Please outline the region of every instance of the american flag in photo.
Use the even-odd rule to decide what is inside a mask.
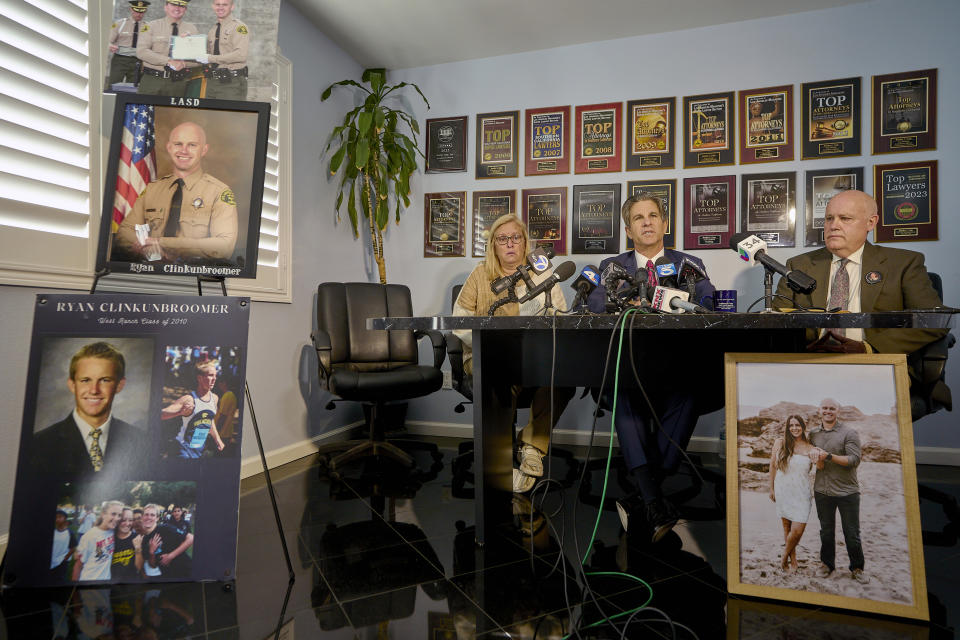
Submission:
[[[132,208],[136,200],[148,184],[156,179],[154,106],[141,104],[127,104],[125,108],[124,124],[116,184],[111,231],[117,232],[119,225]]]

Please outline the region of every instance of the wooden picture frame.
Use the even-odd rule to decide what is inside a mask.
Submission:
[[[938,208],[938,160],[880,165],[874,165],[874,187],[879,216],[874,235],[875,242],[894,242],[938,240],[939,219]]]
[[[776,172],[778,173],[741,174],[740,201],[741,205],[739,230],[759,237],[766,242],[768,247],[794,247],[796,243],[796,172]]]
[[[529,251],[537,247],[551,248],[555,255],[567,255],[567,234],[566,230],[567,210],[567,186],[523,189],[521,199],[522,221],[527,226],[529,237]]]
[[[519,156],[519,111],[505,111],[501,112],[476,114],[476,142],[475,179],[502,178],[513,178],[518,176]]]
[[[929,618],[906,359],[903,354],[781,354],[729,353],[725,355],[727,450],[727,580],[730,593],[925,620]],[[849,557],[846,536],[841,533],[840,502],[849,526],[855,513],[868,585],[855,580],[849,567],[860,562]],[[816,575],[821,563],[820,514],[834,520],[834,570],[823,578]],[[806,443],[796,436],[784,471],[776,464],[773,482],[770,473],[771,458],[782,448],[788,422],[802,425]],[[785,527],[794,528],[807,519],[795,548],[796,570],[791,560],[784,571]],[[798,452],[808,448],[816,454],[818,443],[839,460],[824,460],[822,470]],[[858,454],[855,476],[836,475]],[[832,404],[837,420],[831,429],[822,429]],[[834,486],[843,490],[852,485],[859,491],[828,496]],[[826,434],[842,432],[841,441]]]

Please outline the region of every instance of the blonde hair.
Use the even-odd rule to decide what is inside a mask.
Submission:
[[[513,222],[517,224],[523,239],[522,254],[526,254],[528,250],[529,242],[528,230],[519,217],[514,212],[498,217],[491,226],[487,240],[486,251],[484,266],[487,277],[492,281],[501,276],[503,273],[495,248],[495,238],[498,230],[506,224]]]

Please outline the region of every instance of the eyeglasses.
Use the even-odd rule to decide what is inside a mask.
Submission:
[[[499,235],[495,237],[496,243],[501,246],[505,246],[511,241],[516,245],[520,244],[523,238],[523,237],[520,233],[516,233],[512,235]]]

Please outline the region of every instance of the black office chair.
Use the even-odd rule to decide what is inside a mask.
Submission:
[[[327,410],[334,409],[336,401],[355,401],[363,404],[370,436],[366,439],[336,442],[319,447],[322,461],[334,475],[345,462],[361,457],[376,456],[389,458],[412,467],[415,460],[403,449],[428,451],[436,462],[443,457],[434,444],[403,440],[385,441],[382,421],[378,417],[385,405],[427,395],[442,387],[441,367],[445,353],[444,337],[437,331],[393,331],[367,330],[367,318],[393,316],[406,317],[413,316],[410,290],[405,285],[360,283],[330,283],[319,284],[317,295],[317,331],[311,335],[317,353],[320,379],[328,391],[337,397],[326,405]],[[433,365],[419,365],[417,339],[428,336],[433,346]]]
[[[943,409],[952,412],[952,394],[945,382],[945,366],[949,350],[956,342],[955,336],[949,332],[941,338],[908,355],[907,359],[911,377],[910,393],[912,421],[916,422],[922,418]],[[922,535],[924,543],[940,546],[953,546],[960,537],[960,507],[954,497],[927,485],[918,484],[919,498],[941,505],[949,521],[941,532],[923,530]],[[933,286],[942,302],[943,298],[942,279],[938,274],[930,272],[929,276]]]
[[[941,409],[952,411],[952,394],[945,382],[945,366],[949,350],[956,342],[955,336],[949,332],[941,338],[927,345],[908,356],[908,365],[911,371],[911,386],[910,390],[912,419],[914,422]],[[930,272],[929,276],[932,284],[942,302],[943,290],[942,280],[939,274]]]
[[[454,407],[455,413],[464,413],[466,404],[472,404],[474,399],[472,374],[465,373],[463,362],[463,343],[458,337],[451,333],[446,336],[446,349],[451,368],[451,387],[466,398]],[[465,484],[474,482],[472,469],[474,444],[471,439],[458,444],[458,455],[452,460],[452,496],[464,498],[474,498],[474,488],[466,488]],[[571,486],[580,471],[579,462],[571,451],[551,445],[550,454],[567,462],[567,474],[561,482],[565,486]],[[517,398],[516,408],[529,408],[535,389],[524,389]],[[451,299],[451,311],[463,286],[459,284],[453,287]],[[516,449],[516,428],[513,429],[514,449]]]

